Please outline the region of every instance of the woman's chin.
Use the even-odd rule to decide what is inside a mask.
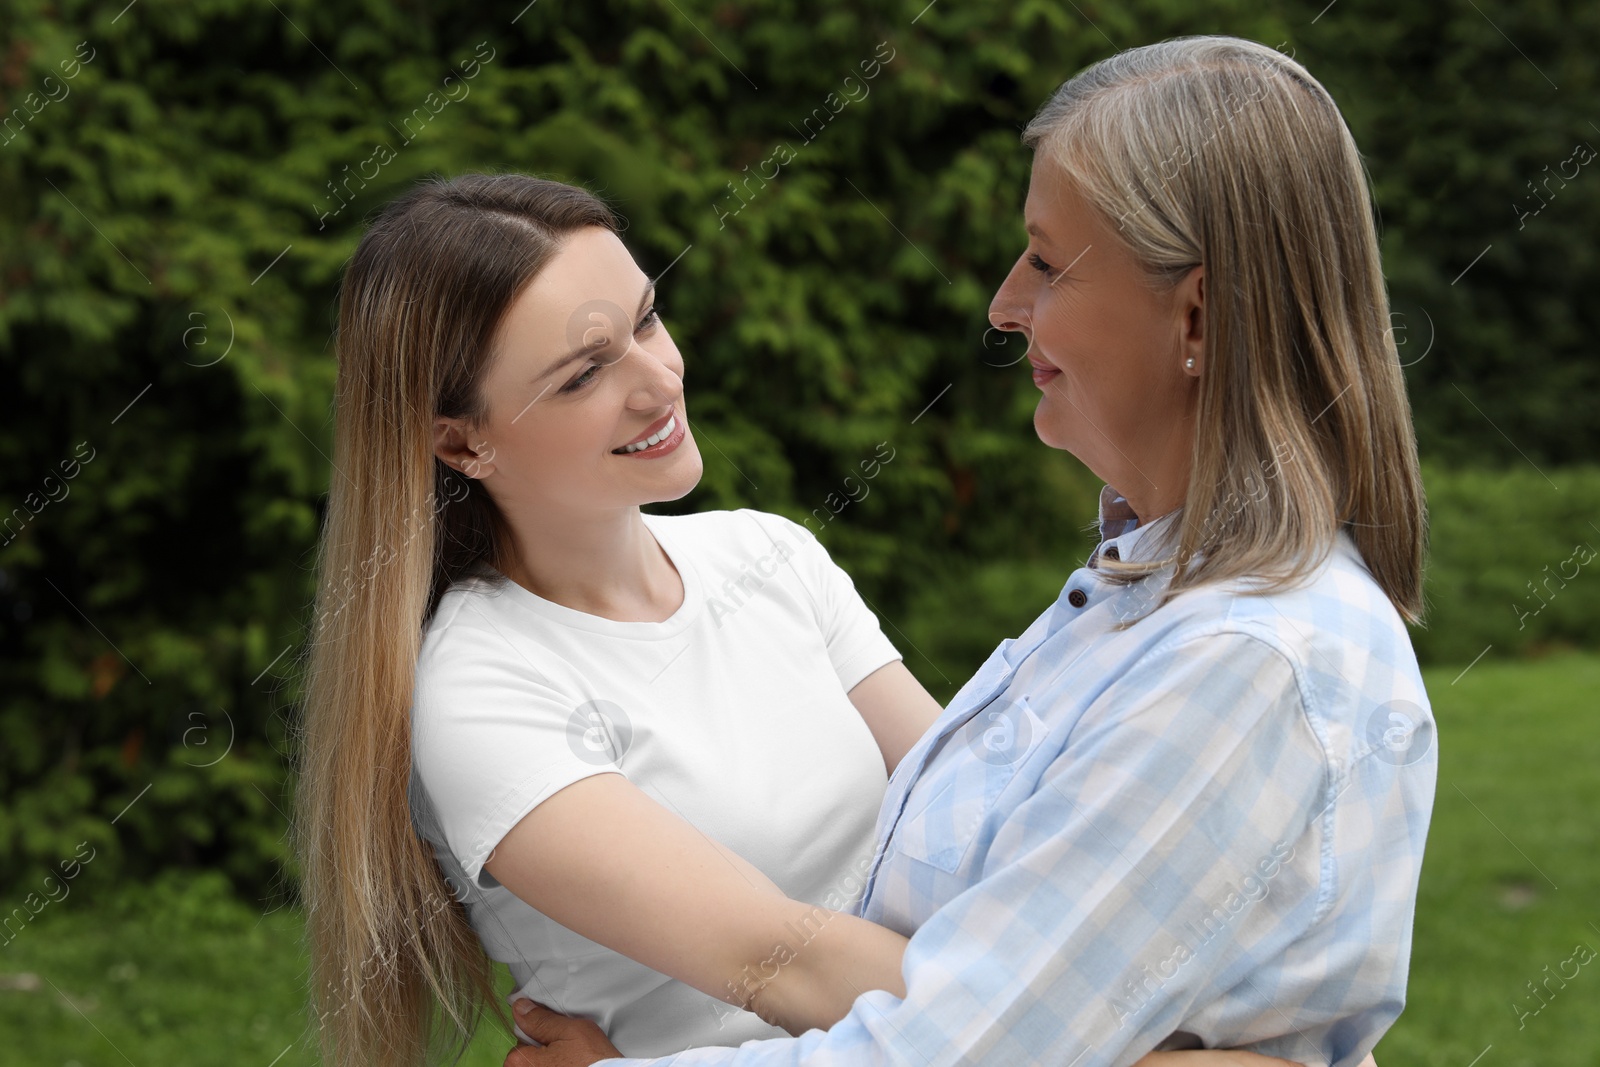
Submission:
[[[1070,451],[1067,435],[1058,427],[1053,424],[1055,420],[1043,412],[1046,403],[1042,401],[1034,416],[1034,427],[1039,440],[1044,444],[1054,449]]]
[[[665,502],[679,499],[689,494],[698,485],[703,473],[703,461],[692,439],[688,438],[677,449],[677,455],[668,458],[674,461],[672,470],[662,476],[660,485],[654,488],[651,501],[641,503]]]

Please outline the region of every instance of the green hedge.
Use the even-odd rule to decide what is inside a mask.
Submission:
[[[1430,512],[1430,549],[1425,571],[1426,619],[1409,632],[1419,660],[1426,665],[1468,664],[1481,654],[1493,659],[1541,655],[1562,648],[1600,650],[1600,467],[1449,470],[1425,463],[1423,474]],[[912,668],[931,690],[948,700],[1003,637],[1015,636],[1056,598],[1072,569],[1080,565],[1098,538],[1087,533],[1063,529],[1057,558],[1002,558],[943,576],[916,595],[904,616],[889,618],[886,628]],[[1093,519],[1092,477],[1086,473],[1073,495],[1082,514]]]
[[[289,752],[313,550],[329,474],[330,337],[338,275],[372,211],[426,175],[509,168],[582,182],[611,198],[629,220],[626,239],[647,271],[661,272],[664,318],[684,353],[707,473],[682,508],[756,507],[803,518],[849,489],[843,479],[887,442],[895,457],[822,534],[885,618],[928,684],[947,696],[980,656],[1052,597],[1094,511],[1093,479],[1065,457],[1043,456],[1030,426],[1036,391],[1023,371],[982,362],[986,304],[1023,243],[1020,212],[1029,162],[1016,133],[1061,79],[1112,49],[1194,32],[1236,33],[1296,50],[1345,105],[1378,185],[1387,263],[1402,308],[1423,450],[1460,466],[1532,459],[1549,469],[1594,453],[1596,303],[1592,302],[1596,200],[1578,184],[1517,232],[1507,206],[1544,164],[1562,161],[1600,102],[1590,55],[1595,6],[1485,3],[1446,12],[1346,0],[1311,23],[1302,4],[1133,0],[1129,3],[717,2],[403,6],[350,0],[200,0],[179,5],[22,1],[8,4],[0,67],[0,265],[0,393],[10,401],[0,449],[0,514],[26,513],[0,542],[0,884],[16,901],[87,842],[106,877],[141,878],[167,866],[214,867],[256,898],[283,889]],[[1429,654],[1469,658],[1501,632],[1481,629],[1571,536],[1548,543],[1501,542],[1508,569],[1494,589],[1444,575]],[[1574,589],[1537,618],[1541,641],[1592,630]],[[1493,28],[1509,33],[1563,89],[1553,105],[1545,81]],[[1489,242],[1494,249],[1455,285],[1459,270]]]
[[[1469,662],[1482,653],[1495,658],[1541,653],[1563,645],[1593,650],[1600,646],[1600,482],[1600,466],[1548,468],[1542,472],[1527,464],[1508,469],[1448,471],[1424,467],[1424,478],[1430,510],[1431,557],[1426,574],[1428,616],[1425,627],[1412,632],[1419,658],[1438,663]]]

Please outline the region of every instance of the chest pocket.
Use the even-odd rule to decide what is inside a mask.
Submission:
[[[893,833],[891,846],[903,855],[953,874],[967,858],[975,837],[998,798],[1015,777],[1017,769],[1043,738],[1045,726],[1024,697],[1001,693],[935,745],[908,798],[906,808]]]

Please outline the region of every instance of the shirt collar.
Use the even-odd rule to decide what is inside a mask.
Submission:
[[[1149,523],[1141,523],[1124,496],[1108,484],[1102,487],[1099,498],[1099,528],[1101,542],[1092,553],[1087,565],[1091,569],[1096,568],[1098,559],[1112,547],[1116,548],[1115,557],[1127,562],[1133,559],[1133,546],[1152,528],[1162,525],[1170,518],[1176,518],[1180,512],[1175,510]],[[1341,523],[1334,539],[1333,551],[1348,554],[1366,565],[1347,523]],[[1204,556],[1203,551],[1194,556],[1198,560]]]
[[[1102,540],[1114,539],[1138,526],[1139,520],[1124,496],[1108,484],[1103,486],[1099,496],[1099,527]]]
[[[1101,542],[1088,564],[1093,568],[1098,557],[1110,547],[1115,546],[1117,559],[1131,561],[1133,545],[1156,523],[1142,523],[1124,496],[1107,483],[1101,490],[1099,500],[1099,527]]]

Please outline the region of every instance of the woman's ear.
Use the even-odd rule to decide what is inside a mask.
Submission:
[[[469,444],[471,437],[463,420],[455,418],[440,417],[435,419],[433,426],[433,450],[436,456],[448,466],[471,478],[483,478],[494,472],[494,447],[481,439],[475,445]]]
[[[1205,280],[1203,267],[1197,266],[1180,283],[1175,295],[1180,316],[1180,352],[1184,371],[1196,377],[1204,372],[1205,341]]]

